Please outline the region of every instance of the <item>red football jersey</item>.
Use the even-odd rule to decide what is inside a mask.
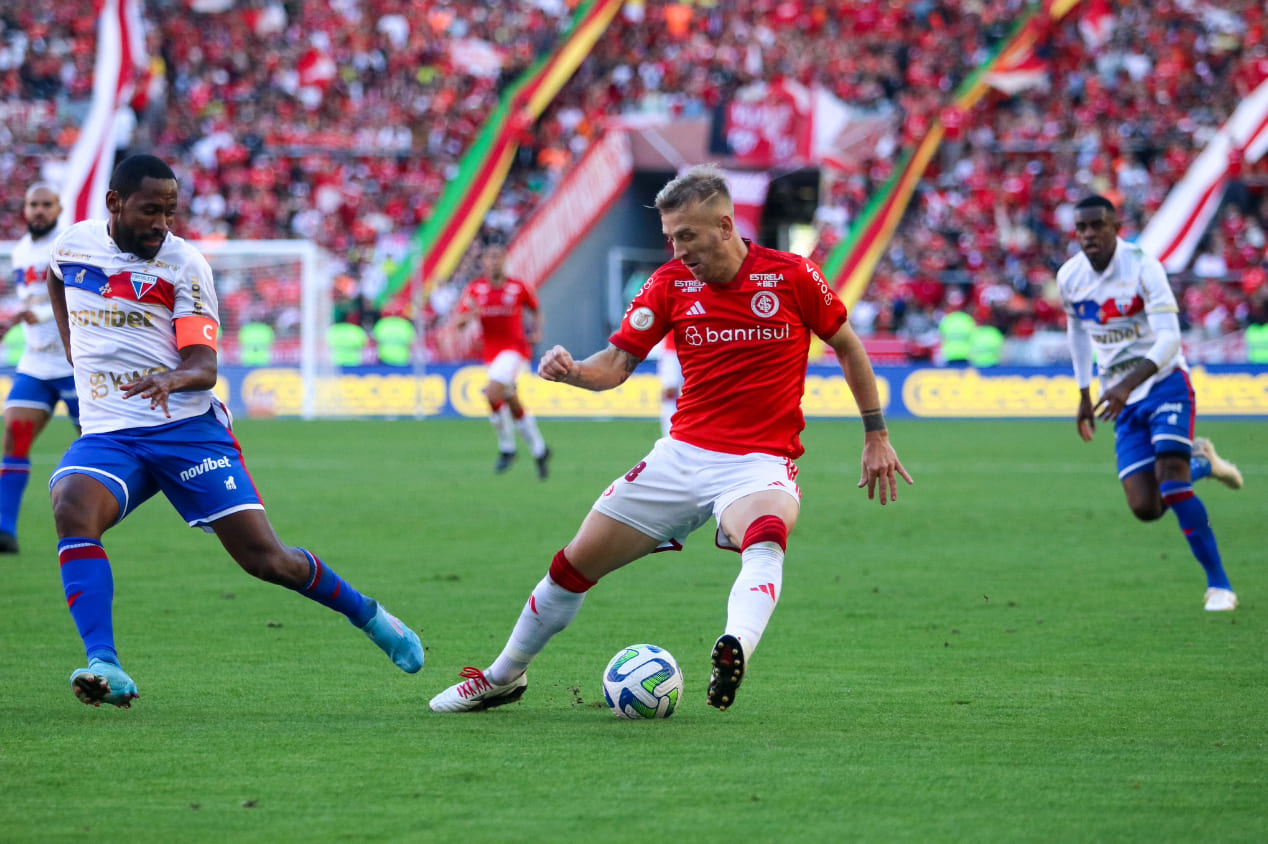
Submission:
[[[480,320],[483,338],[483,354],[485,362],[489,363],[503,350],[514,350],[526,358],[531,358],[531,349],[526,339],[522,312],[526,309],[537,312],[539,306],[534,292],[529,286],[514,278],[506,278],[500,287],[494,287],[487,278],[481,277],[471,282],[463,293],[461,307],[463,311],[474,310]]]
[[[684,376],[671,437],[705,449],[734,454],[757,452],[797,458],[804,452],[799,435],[805,424],[801,409],[811,332],[826,340],[835,334],[847,319],[846,306],[833,292],[817,266],[802,257],[748,243],[748,253],[737,275],[727,285],[715,286],[698,281],[679,260],[660,266],[632,301],[611,343],[642,360],[666,333],[672,333]]]

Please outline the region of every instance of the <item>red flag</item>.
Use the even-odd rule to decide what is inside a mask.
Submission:
[[[116,123],[122,112],[128,108],[138,70],[144,62],[145,49],[140,14],[139,0],[103,0],[97,24],[97,51],[94,68],[93,95],[90,109],[69,157],[61,197],[63,226],[89,218],[102,218],[106,216],[105,196],[116,153]]]
[[[1091,0],[1079,15],[1078,28],[1088,49],[1095,50],[1108,41],[1112,33],[1115,19],[1109,4],[1106,0]]]

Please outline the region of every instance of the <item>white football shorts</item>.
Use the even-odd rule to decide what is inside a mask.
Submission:
[[[800,503],[800,490],[795,481],[797,467],[790,458],[758,453],[735,455],[706,450],[665,437],[658,440],[650,453],[623,476],[616,479],[596,500],[593,509],[660,541],[659,550],[680,550],[689,535],[713,517],[719,522],[715,541],[719,548],[738,550],[720,529],[720,517],[733,502],[747,495],[768,490],[781,490]]]
[[[488,377],[490,381],[502,384],[514,391],[518,376],[528,369],[528,362],[522,355],[512,350],[504,350],[496,355],[492,362],[488,366]]]

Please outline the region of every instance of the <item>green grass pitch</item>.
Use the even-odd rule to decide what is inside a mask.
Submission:
[[[1113,473],[1111,432],[1103,426],[1091,446],[1078,441],[1072,422],[895,423],[892,440],[917,483],[884,509],[855,488],[862,435],[858,422],[811,421],[800,471],[804,508],[790,542],[781,601],[734,707],[722,714],[704,704],[709,649],[721,628],[738,557],[714,548],[710,528],[700,530],[681,554],[658,554],[614,574],[591,592],[578,619],[535,662],[523,702],[476,716],[433,715],[425,703],[469,664],[485,667],[497,653],[530,590],[601,490],[645,453],[656,434],[655,422],[541,422],[555,453],[552,478],[540,484],[526,455],[504,476],[493,476],[493,433],[480,421],[313,422],[242,421],[236,431],[282,540],[307,547],[422,633],[428,660],[420,675],[405,676],[339,615],[240,572],[211,536],[186,528],[167,502],[156,498],[105,537],[116,579],[116,632],[121,656],[142,694],[130,712],[76,703],[66,680],[84,657],[61,592],[45,483],[70,435],[59,419],[36,445],[17,555],[0,559],[0,841],[867,841],[872,842],[1263,841],[1268,827],[1268,572],[1264,550],[1268,428],[1261,422],[1207,422],[1200,427],[1247,475],[1244,491],[1199,484],[1242,606],[1235,614],[1202,611],[1203,576],[1170,516],[1147,526],[1132,519]],[[669,721],[620,722],[602,704],[600,672],[616,649],[641,640],[667,647],[684,667],[687,696]]]

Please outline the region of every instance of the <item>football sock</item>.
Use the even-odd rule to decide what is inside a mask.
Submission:
[[[1211,464],[1208,458],[1194,455],[1190,459],[1191,482],[1196,482],[1207,477],[1211,474]]]
[[[11,452],[0,460],[0,530],[16,537],[18,516],[30,472],[29,452],[34,438],[35,423],[30,420],[16,420],[8,423],[7,430]]]
[[[81,537],[65,537],[58,542],[58,551],[61,576],[68,607],[83,642],[88,659],[99,659],[119,664],[114,642],[112,618],[113,582],[111,567],[103,547],[99,541]]]
[[[306,583],[294,591],[344,615],[358,628],[364,627],[375,615],[377,605],[348,584],[334,571],[305,549],[299,548],[309,562],[310,575]]]
[[[496,434],[499,452],[511,454],[516,451],[514,430],[509,409],[504,403],[499,402],[495,407],[491,405],[490,422],[494,429]]]
[[[516,428],[529,446],[533,457],[537,458],[544,455],[547,447],[537,425],[536,421],[532,414],[525,412],[514,422]]]
[[[524,607],[502,652],[485,673],[487,680],[496,685],[502,685],[510,682],[524,672],[530,663],[554,635],[567,627],[577,615],[584,600],[585,593],[594,583],[586,579],[571,566],[561,549],[552,562],[550,572],[537,584]]]
[[[784,553],[775,542],[760,542],[751,545],[742,552],[741,571],[731,590],[728,602],[725,632],[739,639],[747,656],[751,655],[758,645],[775,607],[782,584],[782,565]]]
[[[759,643],[776,605],[782,585],[782,572],[787,530],[782,520],[774,516],[764,516],[755,520],[746,533],[742,544],[741,569],[729,595],[725,633],[735,636],[741,643],[747,656],[751,656]]]
[[[0,463],[0,531],[15,536],[17,535],[17,524],[21,503],[30,473],[30,461],[28,457],[5,456]]]
[[[1164,503],[1175,512],[1181,529],[1187,540],[1195,557],[1205,570],[1209,587],[1231,589],[1230,583],[1224,570],[1214,534],[1209,523],[1207,511],[1201,500],[1194,494],[1191,483],[1176,481],[1160,483],[1160,490]]]

